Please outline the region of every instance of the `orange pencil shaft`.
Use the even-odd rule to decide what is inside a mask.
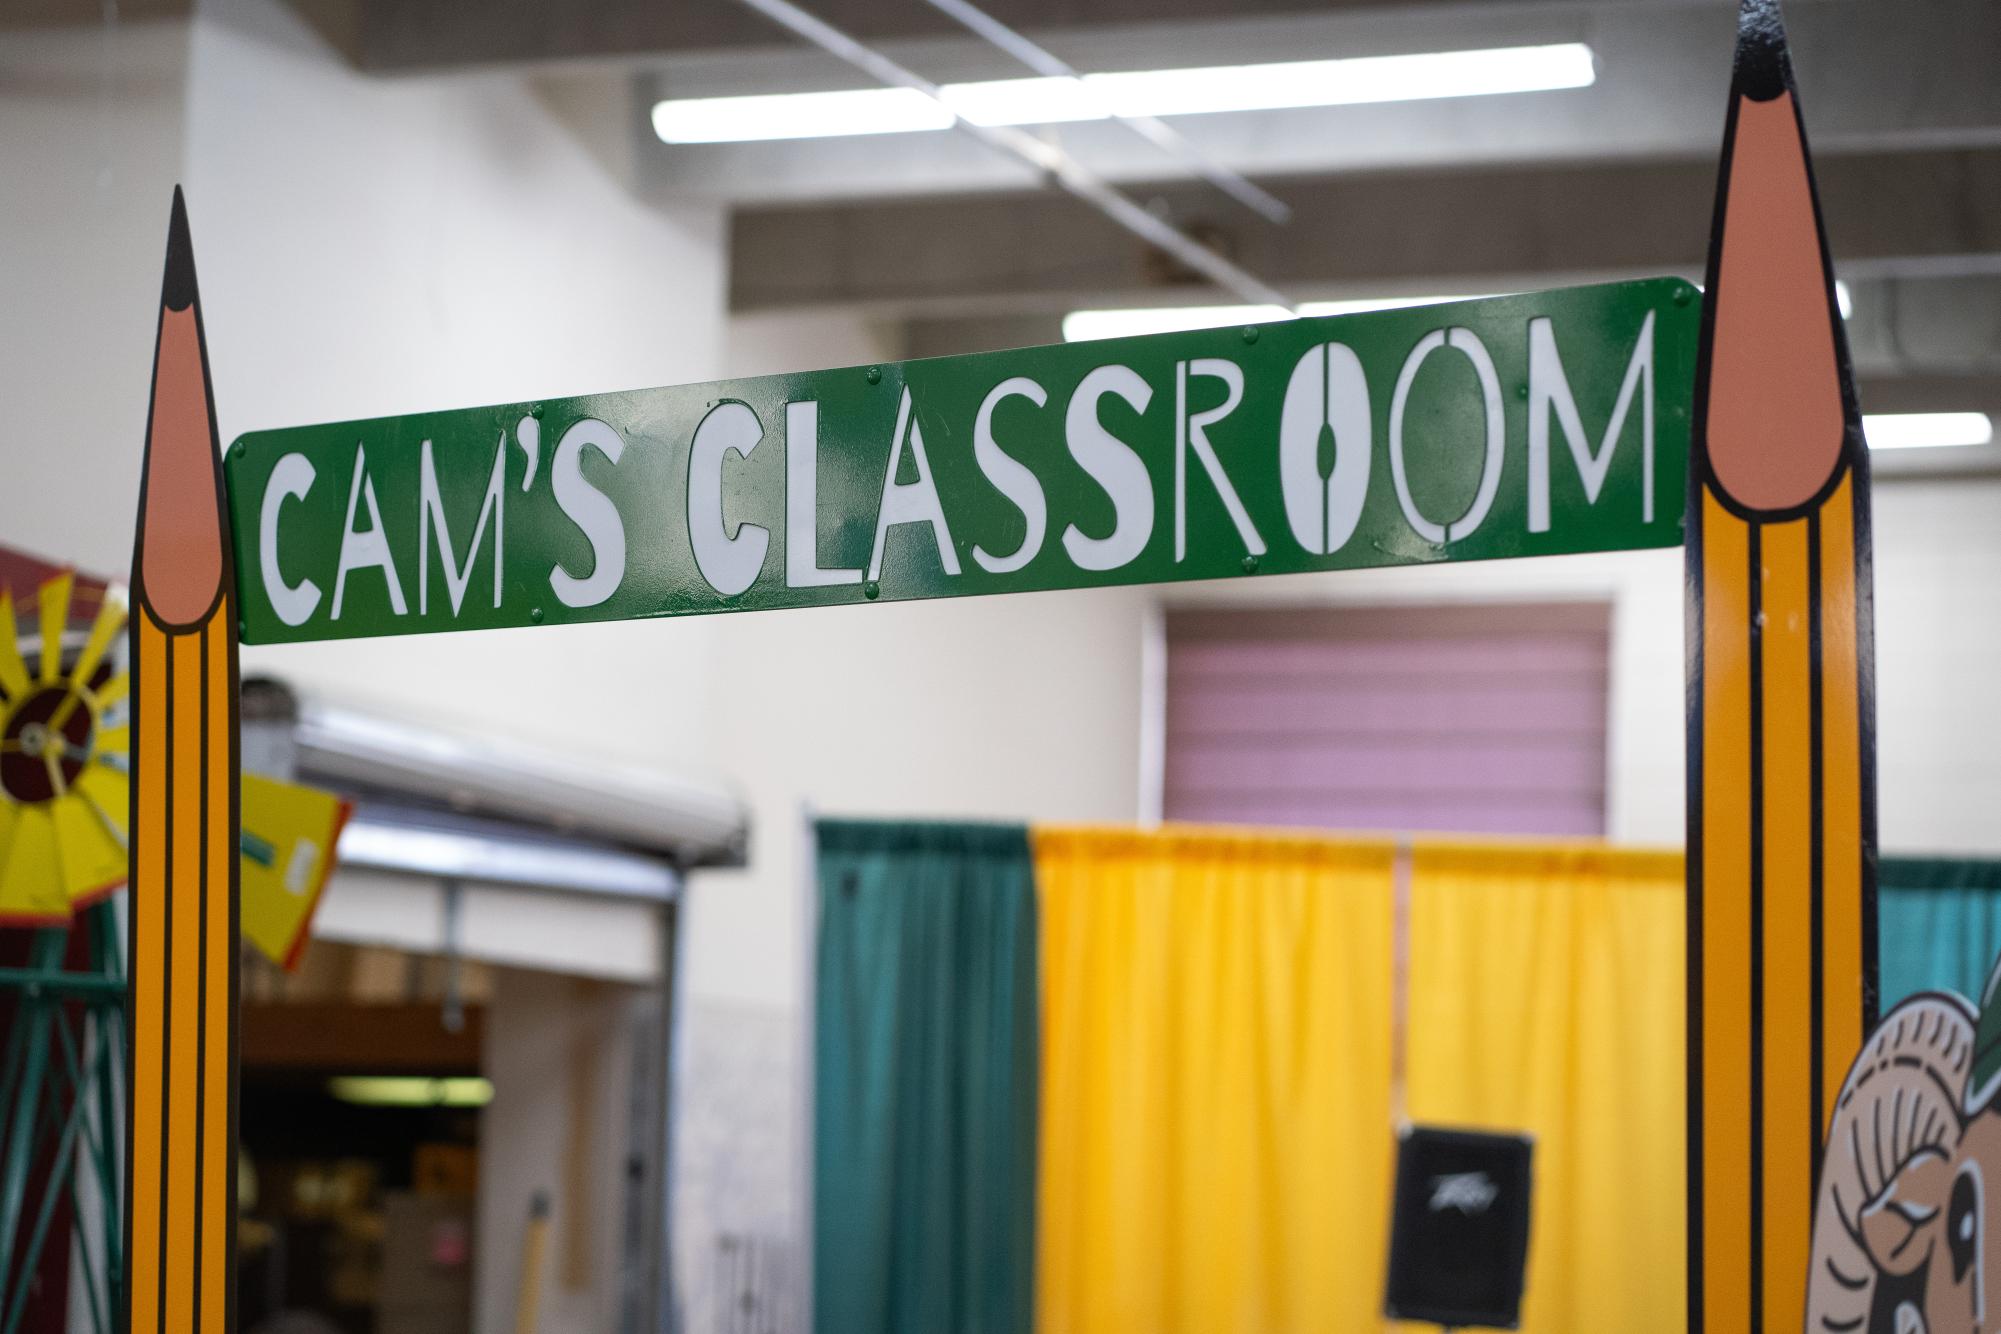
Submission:
[[[130,1065],[126,1302],[132,1334],[226,1331],[233,1328],[234,1197],[236,1122],[237,753],[235,608],[212,408],[185,213],[177,191],[169,245],[133,579],[133,789],[130,828]]]

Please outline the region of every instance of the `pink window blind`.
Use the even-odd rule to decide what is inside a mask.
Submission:
[[[1480,834],[1601,835],[1605,828],[1610,607],[1603,604],[1532,605],[1180,612],[1168,616],[1163,813],[1168,820],[1378,831],[1451,831]]]

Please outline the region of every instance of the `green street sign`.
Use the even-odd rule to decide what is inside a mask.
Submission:
[[[226,457],[245,642],[282,642],[1673,546],[1681,542],[1700,300],[1687,282],[1661,279],[1249,327],[1129,338],[248,433]]]

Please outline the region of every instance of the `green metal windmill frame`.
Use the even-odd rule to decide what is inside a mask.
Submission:
[[[18,1334],[35,1294],[33,1281],[52,1233],[58,1206],[67,1195],[79,1221],[94,1211],[98,1225],[89,1236],[79,1222],[75,1252],[94,1334],[111,1334],[121,1308],[124,1174],[121,1147],[127,1044],[123,933],[115,901],[92,906],[79,919],[88,934],[88,963],[80,970],[65,967],[71,927],[37,929],[26,966],[0,968],[0,989],[16,998],[15,1012],[0,1059],[0,1334]]]

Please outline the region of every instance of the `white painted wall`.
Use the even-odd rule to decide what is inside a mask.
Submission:
[[[189,80],[187,186],[223,440],[250,429],[709,378],[717,369],[723,290],[722,218],[714,208],[666,208],[634,199],[576,124],[595,110],[572,96],[554,103],[516,73],[402,80],[358,76],[286,7],[257,0],[203,0],[196,26]],[[245,651],[244,670],[278,672],[352,700],[646,763],[685,762],[698,737],[696,701],[705,689],[706,626],[685,623],[414,638],[393,647],[366,641]],[[595,109],[614,138],[625,127],[616,102]]]
[[[732,377],[783,373],[904,359],[903,329],[899,322],[878,320],[838,310],[734,314],[727,320],[725,373]]]
[[[185,174],[222,439],[263,427],[709,378],[719,369],[724,273],[722,216],[712,208],[673,208],[635,200],[620,173],[625,104],[586,78],[533,83],[513,72],[411,80],[365,78],[353,72],[284,6],[263,0],[202,0],[194,26],[188,78]],[[571,979],[515,971],[501,980],[486,1050],[497,1097],[484,1122],[476,1302],[480,1330],[511,1329],[522,1234],[533,1190],[552,1190],[556,1207],[542,1328],[612,1329],[618,1292],[617,1201],[626,1126],[622,1089],[629,1007],[616,989],[580,998]],[[699,762],[711,643],[707,625],[681,622],[245,650],[244,670],[274,672],[340,699],[452,726],[545,742],[568,751],[684,771]],[[586,1136],[598,1195],[584,1210],[562,1193],[562,1152],[571,1133]],[[572,1064],[591,1049],[599,1078],[588,1126],[576,1127],[569,1101]],[[563,1280],[559,1258],[569,1229],[590,1227],[597,1257],[578,1286]],[[158,256],[159,237],[140,237],[140,253]],[[119,441],[136,460],[137,423]]]
[[[222,439],[256,427],[708,378],[720,365],[724,268],[721,213],[638,202],[627,190],[625,81],[615,75],[529,79],[510,73],[399,81],[358,77],[283,5],[263,0],[203,0],[195,21],[6,34],[0,43],[0,280],[10,318],[0,324],[0,397],[10,404],[8,442],[0,447],[0,540],[116,575],[127,566],[169,203],[175,181],[186,181]],[[708,655],[707,627],[685,623],[245,651],[244,668],[277,672],[349,701],[677,770],[699,762]],[[612,1239],[621,1137],[622,1010],[578,1003],[561,978],[510,973],[497,1000],[488,1047],[499,1096],[487,1125],[478,1301],[484,1328],[508,1329],[527,1195],[557,1168],[569,1116],[565,1070],[576,1043],[599,1043],[605,1088],[591,1132],[604,1194],[593,1206],[599,1239]],[[585,1285],[572,1291],[552,1276],[544,1328],[611,1328],[617,1251],[608,1244]],[[558,1198],[558,1237],[576,1210]]]
[[[2001,691],[1996,688],[2001,638],[2001,477],[1877,483],[1875,514],[1880,842],[1886,852],[2001,855]]]
[[[11,30],[0,35],[0,293],[0,402],[7,403],[7,433],[0,441],[0,542],[121,576],[128,566],[161,273],[160,261],[171,190],[181,155],[188,25],[181,20],[116,25],[106,30]],[[73,1256],[69,1308],[73,1329],[88,1328],[80,1265]],[[95,1232],[103,1205],[93,1193],[84,1199],[82,1236]]]
[[[0,320],[0,401],[7,403],[7,436],[0,444],[0,541],[122,578],[129,562],[170,196],[181,163],[189,24],[174,21],[125,24],[111,28],[9,31],[0,40],[0,284],[7,318]]]

